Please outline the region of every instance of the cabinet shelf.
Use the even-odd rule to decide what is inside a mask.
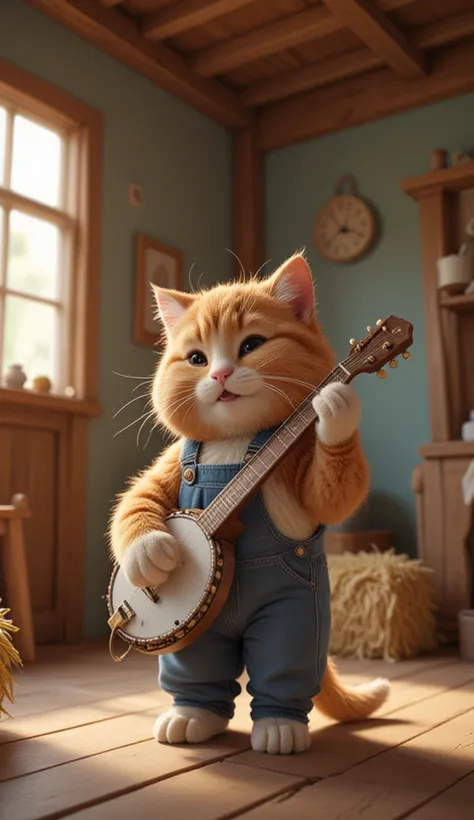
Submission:
[[[461,313],[474,312],[474,292],[466,294],[466,293],[441,298],[439,303],[442,308]]]
[[[459,457],[464,458],[474,458],[474,441],[454,440],[442,442],[433,442],[422,445],[419,449],[419,453],[421,457],[426,459],[453,458]]]

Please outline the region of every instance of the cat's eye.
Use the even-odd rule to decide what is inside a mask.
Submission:
[[[240,347],[239,352],[239,358],[247,355],[262,345],[266,342],[265,338],[261,336],[250,336],[244,340]]]
[[[189,363],[194,366],[206,366],[208,362],[206,356],[202,352],[198,351],[194,351],[189,354],[188,359]]]

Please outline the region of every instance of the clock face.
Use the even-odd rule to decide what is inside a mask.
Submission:
[[[332,198],[319,213],[316,220],[314,239],[318,251],[325,257],[333,261],[342,263],[352,261],[362,256],[368,249],[375,239],[375,220],[374,215],[369,206],[358,197],[350,195],[340,195]]]

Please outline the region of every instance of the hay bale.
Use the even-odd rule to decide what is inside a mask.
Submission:
[[[4,697],[13,703],[13,686],[12,665],[21,666],[21,660],[18,652],[14,646],[11,639],[11,634],[17,631],[17,627],[13,625],[12,621],[6,618],[10,610],[0,607],[0,716],[8,714],[3,705]]]
[[[331,587],[331,603],[332,623],[330,645],[330,653],[344,657],[382,659],[393,662],[415,656],[424,650],[431,650],[437,647],[434,594],[429,575],[433,572],[419,560],[398,554],[393,549],[382,553],[376,551],[327,556]]]

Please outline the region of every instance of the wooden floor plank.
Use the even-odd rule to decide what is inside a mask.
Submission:
[[[117,698],[95,701],[79,705],[27,716],[21,718],[3,719],[0,725],[0,750],[2,745],[51,734],[73,728],[99,722],[104,722],[128,714],[139,713],[153,709],[157,712],[170,702],[170,697],[155,687],[154,691],[139,693]]]
[[[100,754],[104,752],[151,739],[153,722],[155,715],[152,711],[113,719],[104,723],[93,723],[85,726],[14,743],[6,744],[0,747],[0,781],[4,781],[80,759]]]
[[[462,777],[474,771],[474,709],[409,740],[401,745],[362,763],[351,770],[347,781],[368,782],[390,787],[416,789],[434,795],[452,785]],[[433,721],[438,719],[433,711]]]
[[[271,772],[249,771],[226,761],[181,775],[177,778],[168,779],[110,801],[70,815],[71,820],[124,820],[128,820],[132,817],[179,819],[188,817],[194,820],[214,820],[238,812],[245,811],[261,801],[268,800],[289,790],[297,788],[306,781],[300,778],[278,774]]]
[[[234,732],[221,739],[216,739],[205,745],[194,747],[178,747],[159,744],[154,741],[148,741],[107,752],[101,755],[67,764],[5,782],[1,786],[2,817],[12,820],[39,820],[46,817],[66,814],[97,802],[183,772],[221,760],[248,746],[248,736]]]
[[[241,820],[289,820],[294,817],[298,820],[352,820],[396,820],[412,807],[420,804],[426,798],[422,792],[414,793],[407,789],[398,789],[372,784],[351,784],[351,788],[345,788],[338,777],[305,787],[291,796],[273,800],[243,815]],[[87,820],[96,820],[92,816]]]
[[[429,802],[425,805],[409,815],[410,820],[447,820],[447,818],[453,818],[453,820],[472,820],[474,812],[474,773],[462,779]]]
[[[392,713],[389,718],[374,719],[356,724],[341,725],[329,724],[312,733],[312,744],[308,752],[300,756],[275,756],[245,752],[235,757],[232,761],[237,765],[253,766],[311,778],[322,778],[341,773],[368,759],[385,752],[393,746],[405,743],[435,726],[452,719],[468,711],[474,703],[474,685],[469,683],[453,691],[442,692],[429,700],[406,707]]]

